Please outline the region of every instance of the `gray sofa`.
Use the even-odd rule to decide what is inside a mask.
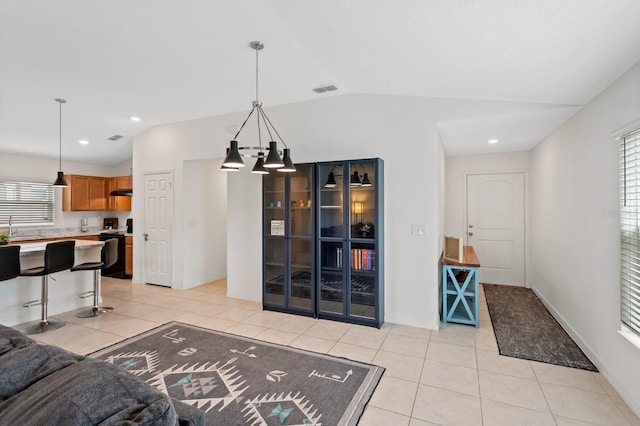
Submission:
[[[175,400],[115,365],[78,355],[54,346],[40,344],[11,328],[0,325],[0,425],[185,425],[204,425],[204,411]]]

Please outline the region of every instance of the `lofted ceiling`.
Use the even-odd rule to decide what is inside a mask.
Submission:
[[[1,0],[0,5],[0,152],[58,158],[58,104],[52,100],[61,96],[69,102],[63,106],[63,159],[109,165],[119,164],[131,157],[131,137],[155,125],[249,110],[254,97],[255,57],[247,43],[260,39],[266,46],[260,55],[260,96],[267,107],[351,93],[359,93],[482,100],[508,101],[513,108],[498,115],[478,114],[438,124],[447,155],[529,150],[640,59],[640,1],[636,0],[309,0],[109,0]],[[337,85],[338,91],[318,95],[311,90],[321,85]],[[501,140],[497,145],[485,144],[488,137]],[[115,134],[125,136],[118,141],[107,140]],[[89,140],[89,146],[78,145],[80,139]],[[143,121],[133,122],[128,117],[139,116]]]

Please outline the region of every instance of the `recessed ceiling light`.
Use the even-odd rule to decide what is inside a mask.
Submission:
[[[492,139],[488,140],[488,143],[491,144],[495,144],[499,142],[499,140],[497,139]]]
[[[89,143],[89,141],[87,140],[79,140],[78,143],[82,145],[88,145]]]
[[[133,116],[129,118],[133,121],[137,121],[135,122],[141,121],[141,118],[136,116]]]

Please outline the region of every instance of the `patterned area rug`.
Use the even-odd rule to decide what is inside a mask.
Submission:
[[[508,356],[594,371],[598,370],[550,313],[532,290],[520,287],[501,285],[483,284],[486,299],[500,354]]]
[[[205,411],[207,424],[224,425],[356,425],[384,371],[381,367],[277,345],[179,323],[172,322],[92,354],[90,356],[116,364],[175,398]]]

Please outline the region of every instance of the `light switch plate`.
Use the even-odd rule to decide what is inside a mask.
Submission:
[[[426,227],[425,225],[417,224],[412,224],[411,229],[411,235],[420,236],[421,236],[425,235],[426,231]]]

